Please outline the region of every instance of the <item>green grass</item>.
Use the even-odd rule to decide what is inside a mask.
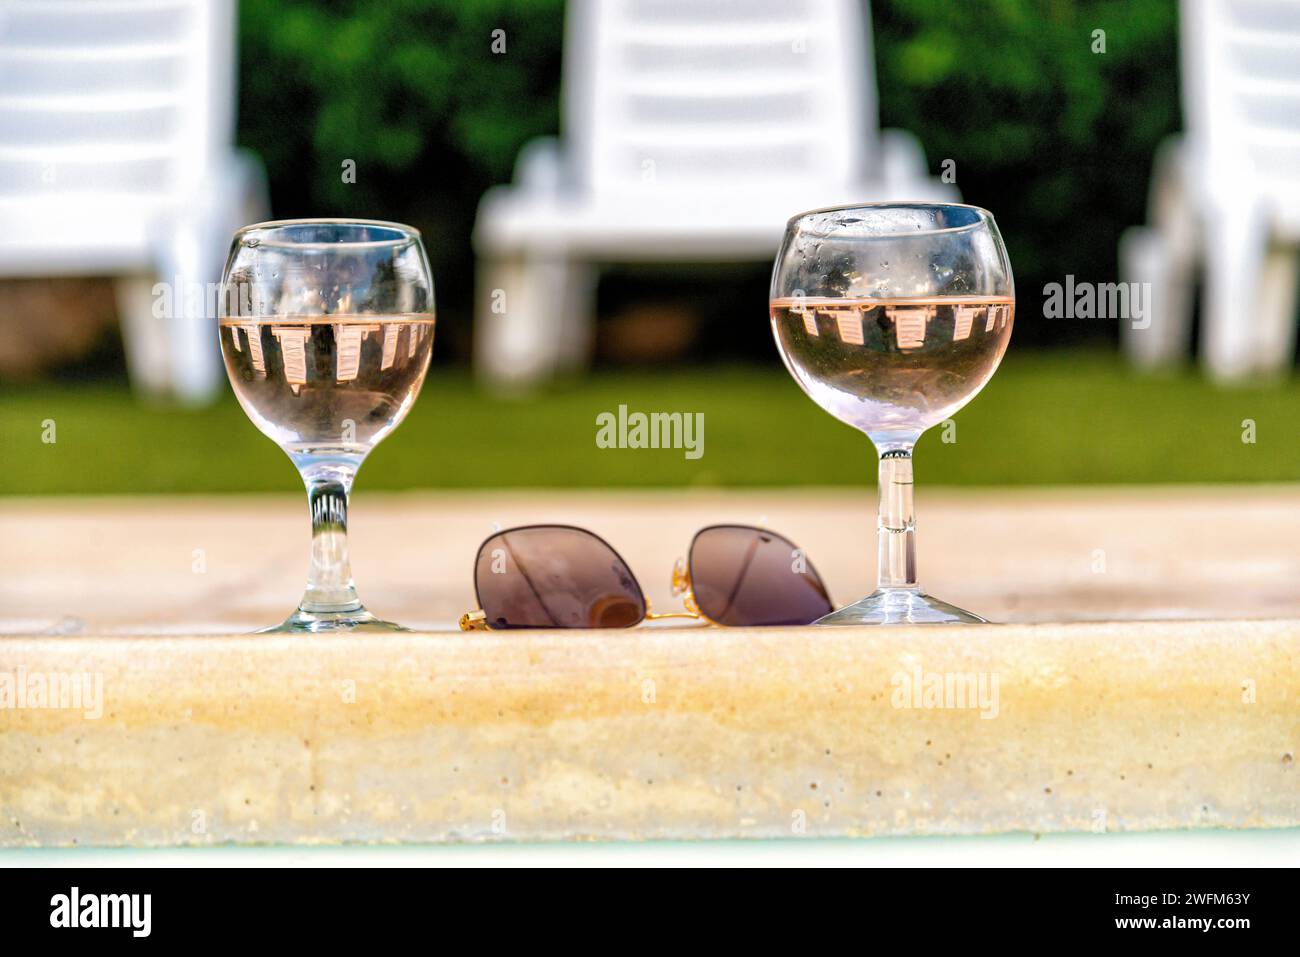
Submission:
[[[527,400],[494,399],[476,391],[464,372],[435,369],[407,421],[373,453],[360,475],[359,488],[727,486],[869,484],[875,460],[866,439],[817,409],[779,368],[737,367],[601,374]],[[918,453],[918,478],[925,486],[1250,481],[1300,480],[1300,380],[1275,387],[1217,389],[1192,371],[1157,377],[1136,376],[1115,356],[1098,353],[1011,353],[985,392],[956,418],[956,443],[944,443],[937,428],[923,438]],[[142,405],[122,386],[43,386],[0,390],[0,492],[7,494],[170,493],[291,490],[298,482],[285,456],[253,427],[229,395],[212,408],[195,411]],[[704,457],[688,462],[680,450],[606,450],[596,446],[596,416],[624,404],[632,411],[704,412]],[[43,422],[55,422],[56,443],[42,443]],[[1255,421],[1256,443],[1242,442],[1245,419]]]

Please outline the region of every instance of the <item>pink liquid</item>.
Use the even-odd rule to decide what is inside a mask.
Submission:
[[[771,322],[779,351],[792,376],[812,399],[837,418],[868,433],[919,433],[951,416],[973,398],[993,375],[1008,345],[1014,316],[1014,299],[1007,297],[939,297],[928,299],[774,299],[770,304]]]

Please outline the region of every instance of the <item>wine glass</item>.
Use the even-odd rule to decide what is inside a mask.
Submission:
[[[776,261],[771,288],[770,315],[775,340],[786,367],[804,391],[827,412],[868,435],[879,455],[878,589],[869,596],[820,619],[816,624],[979,623],[985,619],[926,595],[917,584],[912,459],[914,445],[926,429],[949,418],[974,397],[996,371],[1010,338],[1014,308],[1014,285],[1009,261],[992,214],[971,205],[892,203],[821,209],[791,218]]]
[[[353,582],[347,544],[348,496],[357,471],[369,451],[402,421],[417,397],[429,364],[435,330],[432,274],[417,230],[397,223],[321,219],[268,222],[245,227],[236,233],[223,276],[220,342],[228,375],[241,406],[254,424],[288,454],[307,485],[313,536],[307,588],[297,610],[271,632],[315,632],[406,629],[377,619],[362,605]]]

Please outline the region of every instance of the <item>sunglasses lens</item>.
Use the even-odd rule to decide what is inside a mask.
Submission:
[[[806,625],[831,612],[833,608],[822,581],[801,550],[788,540],[765,530],[744,526],[715,526],[700,531],[693,541],[689,557],[689,571],[693,593],[702,614],[717,623],[734,626]]]
[[[562,526],[532,526],[500,532],[485,541],[476,560],[475,581],[479,602],[489,626],[494,629],[529,628],[617,628],[633,626],[645,618],[646,606],[640,586],[620,556],[600,538],[584,530]]]

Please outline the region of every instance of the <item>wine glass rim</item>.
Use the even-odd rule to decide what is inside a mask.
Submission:
[[[818,215],[860,210],[913,209],[967,209],[979,214],[977,221],[957,226],[918,230],[899,230],[895,232],[871,234],[870,239],[904,236],[920,236],[953,233],[974,228],[980,225],[995,222],[992,213],[986,209],[972,204],[919,201],[880,201],[864,203],[853,203],[809,209],[791,216],[787,222],[787,227],[793,227],[799,220]]]
[[[236,231],[234,238],[237,243],[242,243],[248,234],[261,230],[276,230],[287,227],[320,225],[325,226],[333,225],[386,228],[402,234],[395,238],[358,241],[334,241],[294,242],[259,237],[259,245],[263,245],[302,248],[307,247],[377,247],[401,244],[421,240],[420,231],[414,227],[393,221],[339,217],[308,217],[265,221],[244,226]]]

